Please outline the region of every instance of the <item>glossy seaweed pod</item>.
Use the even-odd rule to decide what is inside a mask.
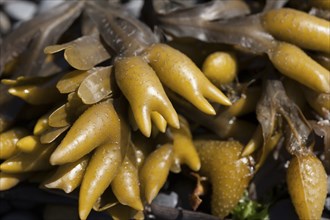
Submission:
[[[253,124],[243,120],[237,118],[239,116],[253,112],[260,96],[260,88],[256,87],[251,87],[242,93],[241,96],[238,100],[234,101],[232,105],[224,108],[217,112],[219,113],[215,116],[208,115],[200,111],[189,103],[178,96],[172,92],[168,92],[169,96],[176,107],[181,113],[183,115],[188,118],[194,122],[203,126],[207,128],[213,132],[222,139],[233,138],[236,140],[245,141],[249,139],[252,134],[251,131],[256,128]],[[239,132],[243,130],[246,132]]]
[[[161,13],[157,16],[160,21],[160,27],[177,37],[193,37],[197,39],[211,43],[220,43],[229,44],[251,53],[261,54],[266,53],[279,71],[283,74],[319,92],[330,93],[329,71],[318,64],[307,55],[298,47],[330,53],[330,22],[312,15],[292,9],[284,9],[265,10],[266,12],[236,18],[224,19],[215,18],[211,19],[204,15],[205,11],[211,12],[215,9],[206,4],[197,4],[193,7],[185,8],[178,8],[166,14]],[[281,47],[285,44],[278,41],[279,40],[286,42],[287,46],[292,44],[290,51],[286,48]],[[283,50],[281,55],[277,56],[280,50]],[[315,71],[309,71],[315,69]]]
[[[15,186],[20,182],[27,178],[29,174],[30,173],[8,173],[0,172],[0,191],[2,191],[10,189]]]
[[[131,146],[127,149],[127,153],[118,172],[116,176],[111,183],[111,187],[116,197],[121,204],[127,206],[134,208],[136,210],[143,210],[143,207],[140,195],[140,182],[139,178],[137,158],[136,157],[135,152]]]
[[[241,198],[245,189],[247,187],[252,175],[249,167],[247,158],[239,158],[243,147],[238,141],[229,141],[225,142],[208,140],[195,140],[195,144],[201,160],[201,174],[209,178],[212,185],[211,212],[215,215],[222,219],[228,215],[236,205]]]
[[[269,51],[268,55],[274,66],[283,74],[301,83],[318,92],[323,93],[330,93],[330,72],[311,58],[298,47],[294,45],[288,43],[282,42],[278,42],[274,48]]]
[[[24,128],[16,127],[0,134],[0,159],[7,159],[9,158],[18,152],[19,150],[16,145],[16,144],[19,140],[20,139],[28,134],[28,131]]]
[[[161,83],[153,69],[140,57],[135,57],[119,58],[115,63],[115,75],[117,84],[129,102],[136,122],[140,130],[145,136],[149,137],[151,133],[151,112],[157,112],[162,116],[163,116],[170,125],[177,128],[179,127],[179,122],[177,114],[166,94]]]
[[[58,165],[76,161],[82,157],[90,152],[97,147],[106,143],[110,140],[115,139],[117,134],[116,130],[114,130],[118,125],[114,119],[118,118],[110,101],[106,101],[94,105],[87,109],[74,123],[60,144],[56,149],[50,158],[50,162],[54,165]]]
[[[47,188],[51,188],[62,189],[65,193],[70,193],[78,187],[81,183],[90,157],[87,155],[76,161],[71,163],[68,163],[58,167],[55,173],[42,184]]]
[[[124,117],[119,115],[124,109],[115,109],[110,102],[105,102],[107,106],[109,114],[107,119],[107,123],[111,124],[111,128],[107,130],[105,135],[109,135],[107,141],[102,144],[95,149],[87,167],[81,184],[79,196],[79,215],[81,219],[86,219],[98,198],[104,193],[119,172],[125,157],[130,138],[130,131],[127,123]]]
[[[40,117],[39,118],[35,124],[33,130],[33,134],[36,135],[40,135],[42,134],[50,128],[49,124],[48,123],[49,120],[48,119],[50,113],[47,113],[45,114]]]
[[[309,90],[305,89],[307,90],[304,90],[304,94],[308,103],[318,114],[324,118],[330,117],[330,94],[322,93],[317,93],[313,91]]]
[[[315,50],[330,53],[330,22],[324,19],[321,19],[303,12],[297,10],[286,8],[282,8],[269,11],[261,17],[264,28],[277,39],[289,42],[295,44],[300,47],[307,49]]]
[[[11,87],[7,90],[11,95],[16,96],[22,99],[28,103],[34,105],[50,104],[58,102],[62,97],[59,92],[56,88],[56,84],[60,78],[62,74],[56,74],[58,75],[47,77],[19,77],[15,80],[2,80],[2,83]]]
[[[189,123],[188,122],[183,116],[179,116],[180,126],[179,130],[171,127],[169,128],[170,132],[173,139],[173,164],[171,168],[171,171],[177,173],[181,171],[181,164],[184,164],[194,171],[198,171],[200,169],[201,165],[200,159],[193,143],[192,139],[192,135],[190,131]]]
[[[81,184],[79,196],[79,215],[81,219],[87,219],[88,216],[96,201],[104,192],[109,186],[119,170],[122,162],[122,156],[120,152],[120,148],[119,143],[113,143],[109,142],[102,145],[97,148],[90,161],[84,175],[83,180]]]
[[[26,153],[27,152],[20,152],[14,155],[3,162],[0,166],[0,170],[7,173],[22,173],[34,171],[47,170],[52,166],[49,162],[49,158],[56,146],[56,143],[54,143],[45,145],[40,144],[30,152]]]
[[[308,219],[321,219],[321,217],[327,194],[327,175],[323,166],[320,160],[310,152],[300,155],[296,155],[290,162],[289,167],[287,171],[287,180],[288,188],[293,204],[298,215],[301,220]]]
[[[21,151],[26,153],[33,152],[34,150],[44,146],[40,141],[40,137],[38,136],[33,135],[29,135],[20,139],[16,144],[17,148]]]
[[[223,105],[231,105],[231,103],[227,97],[215,86],[210,82],[196,65],[185,55],[179,51],[165,44],[157,43],[159,44],[153,44],[144,51],[144,57],[150,65],[155,71],[160,80],[163,84],[189,101],[199,109],[207,114],[215,115],[216,113],[212,105],[208,102],[206,98]]]
[[[237,73],[238,68],[236,58],[233,53],[225,52],[215,52],[211,54],[204,60],[202,70],[206,77],[215,85],[216,85],[219,89],[221,85],[230,83],[236,79]]]
[[[142,194],[145,198],[149,205],[157,195],[159,191],[164,185],[170,170],[170,168],[173,162],[173,146],[170,144],[165,144],[160,147],[151,153],[146,159],[141,169],[140,176],[141,186],[142,190]]]

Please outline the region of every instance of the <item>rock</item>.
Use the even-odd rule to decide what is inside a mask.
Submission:
[[[12,1],[7,1],[5,5],[4,6],[4,11],[11,17],[19,21],[25,21],[31,19],[34,15],[37,9],[37,5],[33,2],[29,1],[17,0],[10,0]]]
[[[1,34],[5,34],[8,33],[8,32],[11,28],[11,24],[9,19],[6,14],[4,14],[1,10],[0,12],[0,32]]]
[[[325,206],[325,211],[326,209],[329,213],[330,211],[330,196],[326,199]]]
[[[135,17],[139,17],[140,15],[141,10],[143,6],[144,1],[142,0],[132,0],[130,1],[129,1],[123,5],[124,8],[131,12],[131,14]]]
[[[172,192],[166,193],[162,192],[157,195],[157,196],[153,201],[154,204],[161,206],[171,207],[173,208],[177,206],[178,204],[178,194],[174,193],[176,192]]]

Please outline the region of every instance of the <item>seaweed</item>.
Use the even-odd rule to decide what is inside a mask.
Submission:
[[[260,204],[252,194],[255,179],[268,166],[287,171],[286,190],[300,218],[320,218],[326,198],[326,187],[329,169],[329,110],[330,74],[328,66],[329,22],[318,13],[311,13],[310,8],[328,11],[327,5],[306,2],[309,8],[298,7],[295,1],[181,1],[173,0],[145,1],[141,19],[134,17],[121,1],[66,1],[57,7],[22,24],[6,36],[1,43],[0,90],[0,189],[6,198],[16,185],[23,186],[33,179],[44,190],[77,200],[79,217],[86,220],[94,210],[119,219],[177,218],[184,219],[266,219],[272,206],[268,202]],[[184,198],[190,198],[192,204],[179,204],[186,208],[161,206],[155,198],[161,193],[179,188],[180,184],[187,184],[180,178],[187,178],[191,188],[185,186]],[[156,20],[155,26],[145,25],[153,23],[142,19],[150,17]]]

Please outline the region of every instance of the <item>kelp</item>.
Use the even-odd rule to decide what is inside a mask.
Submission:
[[[47,54],[52,54],[64,50],[64,57],[69,64],[73,67],[78,70],[88,70],[100,63],[111,58],[110,54],[107,51],[103,46],[97,33],[92,35],[84,36],[65,44],[48,46],[43,50]],[[88,56],[85,55],[88,54]]]
[[[64,133],[71,127],[69,126],[63,126],[65,127],[55,128],[50,127],[44,132],[40,135],[40,139],[41,143],[45,144],[49,144],[56,140],[60,140],[64,137],[63,136],[62,134],[66,134]]]
[[[190,13],[185,12],[186,16],[181,16],[181,14],[175,16],[167,15],[159,15],[158,19],[161,24],[162,29],[167,32],[168,32],[177,37],[193,37],[203,41],[212,42],[223,43],[237,45],[251,52],[259,54],[265,52],[271,48],[273,43],[274,39],[271,35],[263,31],[262,25],[260,19],[260,15],[254,15],[247,17],[241,17],[229,19],[219,19],[211,20],[203,19],[203,17],[194,15],[195,18],[190,19]]]
[[[312,144],[310,137],[312,130],[310,125],[304,116],[301,112],[298,106],[289,99],[286,94],[283,85],[280,80],[272,79],[268,79],[265,83],[264,88],[264,92],[257,106],[256,112],[258,120],[261,125],[262,129],[264,144],[268,141],[276,131],[276,130],[280,125],[280,121],[279,114],[286,121],[288,130],[287,128],[286,132],[287,138],[287,142],[286,147],[289,152],[293,154],[300,153],[304,153],[308,147]]]
[[[228,215],[238,202],[247,186],[252,175],[250,166],[249,166],[247,158],[240,158],[240,153],[243,147],[239,142],[231,141],[226,142],[207,140],[196,140],[195,144],[202,163],[201,173],[207,176],[210,180],[213,186],[213,193],[211,201],[212,214],[216,215],[221,219]]]
[[[87,77],[89,73],[94,72],[90,70],[89,71],[74,70],[74,71],[67,73],[57,82],[56,86],[60,93],[70,93],[75,92],[83,80]]]
[[[237,92],[240,93],[237,99],[233,102],[232,106],[222,108],[218,111],[216,116],[208,115],[200,111],[189,103],[175,94],[169,91],[167,92],[173,103],[178,112],[198,124],[210,130],[220,138],[225,139],[232,137],[243,142],[244,143],[250,138],[255,127],[253,124],[243,120],[238,117],[249,113],[254,110],[258,100],[259,96],[259,88],[255,88],[251,87]],[[237,131],[244,128],[245,132],[244,133],[238,132]]]
[[[230,213],[234,216],[242,216],[242,212],[256,211],[256,206],[235,206],[242,197],[250,179],[269,163],[274,163],[284,170],[292,156],[288,171],[289,192],[298,214],[303,216],[299,206],[302,193],[310,190],[300,178],[305,176],[310,160],[322,172],[322,165],[314,154],[319,156],[326,169],[329,164],[328,106],[327,101],[329,93],[328,77],[327,32],[322,32],[318,39],[318,29],[327,30],[327,21],[316,19],[302,7],[294,5],[295,1],[189,1],[167,0],[152,1],[154,12],[146,2],[141,20],[136,18],[118,1],[68,1],[49,13],[40,15],[17,28],[5,42],[18,44],[4,46],[6,58],[1,57],[0,111],[1,136],[9,143],[10,148],[1,165],[0,181],[5,183],[1,190],[7,190],[27,178],[41,184],[41,188],[58,193],[58,188],[79,201],[79,214],[81,219],[87,219],[91,210],[104,211],[115,219],[143,219],[153,215],[160,218],[205,219],[225,218]],[[161,196],[156,198],[159,193],[179,189],[181,179],[186,177],[194,184],[191,172],[198,176],[198,186],[193,189],[184,184],[185,192],[193,194],[193,211],[160,206]],[[207,56],[215,62],[218,58],[211,55],[228,55],[216,66],[210,65]],[[313,181],[324,188],[324,180],[313,171]],[[24,136],[5,135],[19,128],[24,130]],[[291,172],[298,159],[300,164],[299,179],[294,177],[299,172]],[[208,212],[208,197],[211,193],[212,216],[201,212]],[[323,200],[319,199],[316,216],[320,216]],[[278,15],[275,25],[268,17],[274,13]],[[301,29],[291,26],[290,18],[299,26],[306,22]],[[294,37],[289,32],[281,33],[282,28],[293,29]],[[285,13],[289,16],[282,25],[279,21]],[[145,23],[151,24],[151,16],[158,26],[148,27]],[[201,188],[201,179],[204,174],[208,176]],[[31,63],[26,73],[20,69]],[[317,196],[323,199],[325,194],[323,189]],[[273,67],[284,75],[279,78]],[[248,194],[253,197],[253,183]],[[207,183],[213,184],[211,190],[207,190]],[[309,209],[308,197],[304,198]],[[306,48],[316,51],[305,52]],[[25,65],[20,64],[27,57]],[[311,40],[309,35],[319,40]],[[286,156],[284,149],[291,154]],[[320,138],[314,139],[314,133]]]
[[[132,17],[125,11],[105,3],[97,3],[93,1],[88,1],[87,4],[86,11],[98,29],[106,43],[120,56],[129,56],[136,55],[140,53],[149,45],[157,42],[158,40],[148,27],[139,21]]]
[[[215,52],[211,54],[207,56],[207,57],[203,63],[202,70],[203,72],[209,80],[219,88],[224,84],[228,84],[234,81],[237,76],[237,61],[235,56],[233,53],[225,52]]]
[[[2,83],[9,86],[8,92],[13,95],[22,99],[28,103],[34,105],[52,104],[59,101],[62,97],[56,88],[56,84],[62,74],[56,74],[56,75],[45,77],[22,77],[24,76],[19,77],[15,80],[5,80],[7,79],[2,80]]]
[[[201,17],[206,20],[212,20],[227,19],[246,15],[250,13],[250,10],[248,6],[245,2],[240,0],[236,1],[211,1],[200,5],[196,5],[188,1],[180,2],[181,1],[163,0],[157,0],[153,2],[153,6],[155,10],[158,14],[171,16],[180,18],[193,19],[197,19]]]
[[[114,86],[113,77],[111,77],[112,70],[110,65],[109,67],[100,67],[96,69],[92,69],[88,76],[82,81],[77,91],[78,96],[79,96],[84,104],[94,104],[98,102],[107,97],[111,96],[115,87]]]
[[[294,44],[309,49],[328,52],[330,35],[328,31],[329,22],[311,15],[296,10],[284,8],[268,10],[262,13],[252,14],[248,16],[229,19],[218,19],[210,20],[203,17],[203,11],[196,15],[196,8],[191,8],[181,11],[179,7],[172,16],[173,12],[166,14],[159,14],[157,17],[161,27],[165,32],[176,37],[192,37],[202,41],[229,44],[254,54],[267,54],[274,65],[281,73],[300,82],[316,91],[329,93],[330,89],[330,72],[314,61],[300,49],[290,44]],[[207,7],[202,4],[195,7]],[[302,69],[295,70],[296,66]],[[186,10],[191,10],[188,14]],[[311,35],[314,37],[306,37]],[[315,72],[309,71],[313,69]],[[272,18],[276,15],[275,19]],[[280,41],[286,41],[287,43]]]
[[[16,127],[0,134],[0,159],[7,159],[17,153],[19,150],[16,145],[20,138],[21,138],[27,135],[28,134],[28,130],[24,128],[20,127]]]
[[[318,158],[311,154],[304,155],[298,155],[294,157],[291,161],[288,169],[287,176],[288,190],[290,194],[297,213],[300,219],[320,219],[322,214],[323,206],[325,202],[327,191],[327,176],[323,166],[321,162]]]
[[[1,43],[2,53],[0,60],[0,72],[2,73],[6,64],[24,52],[24,58],[20,59],[21,63],[14,76],[18,76],[22,75],[29,76],[34,76],[43,74],[39,72],[40,67],[45,61],[46,57],[43,51],[46,46],[56,43],[59,38],[80,14],[84,5],[83,1],[71,1],[60,5],[49,13],[40,15],[34,18],[23,25],[7,36]]]
[[[15,186],[20,182],[28,177],[28,174],[22,173],[18,173],[16,174],[12,173],[8,173],[0,172],[0,191],[3,191],[11,188]]]

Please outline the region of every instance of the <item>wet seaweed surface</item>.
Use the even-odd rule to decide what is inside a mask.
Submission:
[[[9,28],[0,39],[0,218],[5,219],[190,219],[247,219],[330,219],[330,21],[330,2],[325,0],[232,0],[140,0],[71,0],[64,1],[44,12],[36,13],[34,17]]]

